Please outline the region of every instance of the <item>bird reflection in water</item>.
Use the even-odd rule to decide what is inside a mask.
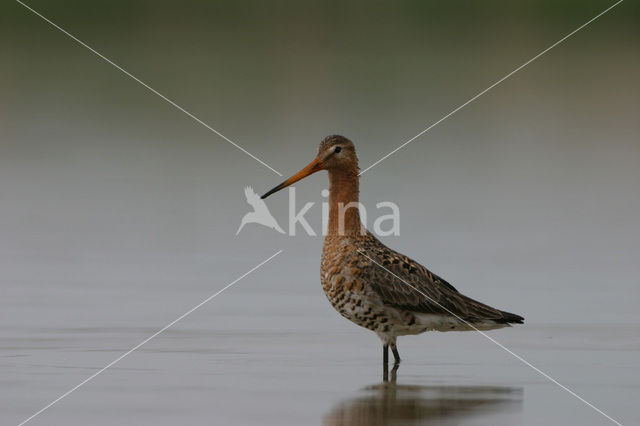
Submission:
[[[366,387],[358,392],[359,396],[347,398],[331,409],[324,417],[323,424],[327,426],[404,425],[445,424],[449,425],[468,424],[476,424],[480,418],[491,415],[495,415],[508,423],[516,421],[522,408],[522,388],[517,388],[490,386],[430,386],[404,385],[396,383],[398,366],[396,365],[382,383]]]

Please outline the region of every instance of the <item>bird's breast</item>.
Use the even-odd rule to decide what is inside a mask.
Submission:
[[[362,275],[362,270],[358,264],[358,254],[348,239],[327,239],[323,251],[321,266],[321,281],[323,289],[329,300],[336,308],[348,299],[355,297],[365,297],[367,293],[366,281]]]

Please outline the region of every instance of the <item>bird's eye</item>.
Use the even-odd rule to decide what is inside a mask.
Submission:
[[[337,146],[336,148],[335,146],[334,153],[338,153],[341,152],[341,148],[342,150],[341,146]]]

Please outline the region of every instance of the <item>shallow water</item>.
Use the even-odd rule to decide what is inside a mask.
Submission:
[[[321,424],[332,425],[399,424],[607,424],[603,417],[477,333],[434,333],[399,340],[403,360],[394,382],[383,383],[380,343],[372,333],[359,329],[337,316],[319,292],[319,284],[288,291],[268,281],[283,273],[281,266],[295,255],[283,253],[283,258],[246,278],[34,419],[32,424],[202,424]],[[211,294],[206,287],[182,291],[160,288],[137,298],[120,289],[106,285],[82,304],[72,299],[79,288],[59,286],[37,296],[27,293],[24,286],[9,289],[8,298],[20,302],[3,309],[0,401],[5,425],[18,423]],[[640,331],[634,326],[581,324],[539,324],[534,320],[528,325],[490,332],[491,336],[623,423],[632,424],[639,419],[635,404],[640,364]]]

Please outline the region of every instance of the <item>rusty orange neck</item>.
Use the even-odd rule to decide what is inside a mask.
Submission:
[[[328,235],[360,235],[362,227],[358,208],[359,198],[359,180],[357,167],[351,170],[329,170],[329,210]]]

